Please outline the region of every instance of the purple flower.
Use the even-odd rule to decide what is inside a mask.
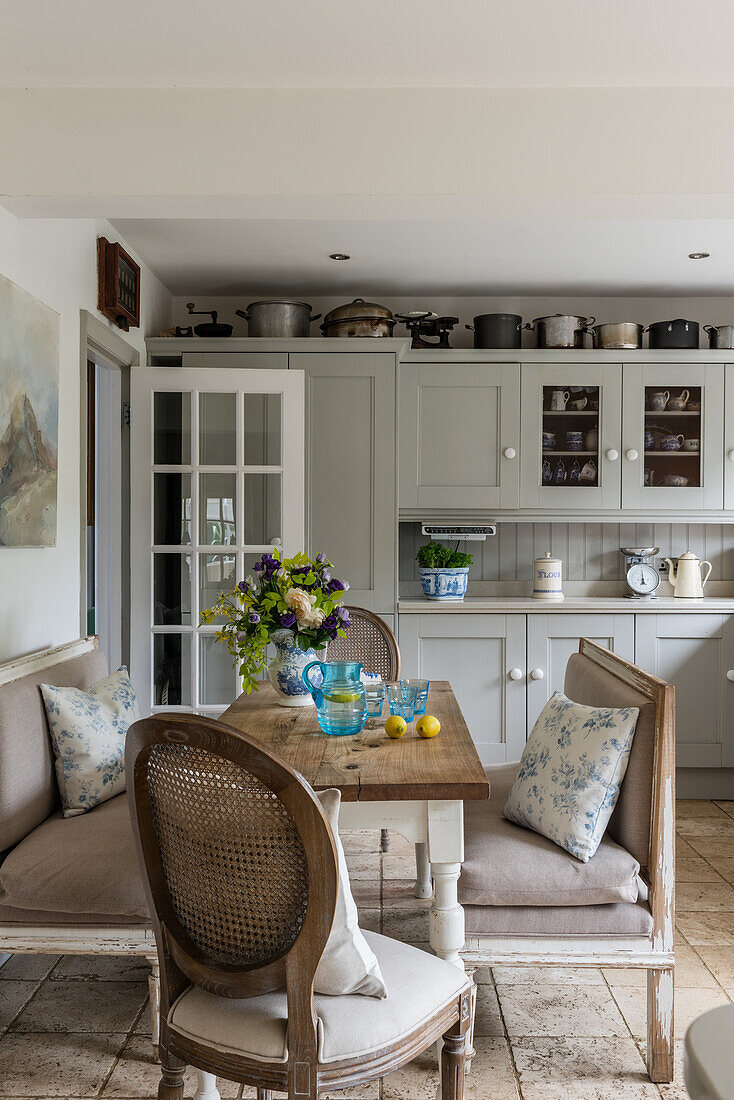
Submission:
[[[326,617],[325,617],[322,623],[323,628],[327,631],[336,631],[340,623],[340,622],[336,615],[333,613]]]
[[[280,618],[280,622],[283,627],[289,628],[294,626],[296,622],[296,617],[294,611],[286,611],[281,613]]]
[[[321,551],[315,556],[315,561],[320,564],[326,563],[326,557]]]
[[[244,580],[239,582],[237,587],[238,587],[240,591],[244,593],[248,590],[248,586],[247,582]]]
[[[260,623],[261,619],[260,614],[253,610],[250,610],[248,617],[248,621],[252,624],[256,624]]]
[[[328,581],[325,586],[325,590],[330,593],[334,593],[344,591],[348,588],[348,584],[337,579],[333,578]]]
[[[335,613],[341,621],[341,625],[345,628],[351,627],[351,621],[348,610],[343,607],[336,607]]]
[[[322,574],[323,582],[331,582],[331,573],[328,569],[324,569]]]

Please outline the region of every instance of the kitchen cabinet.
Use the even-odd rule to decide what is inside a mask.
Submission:
[[[728,364],[724,367],[725,387],[724,426],[724,490],[725,496],[724,507],[729,510],[734,509],[734,364]]]
[[[618,510],[621,502],[621,460],[622,366],[618,363],[583,364],[523,363],[521,401],[522,446],[520,457],[521,505],[528,508]]]
[[[720,363],[625,363],[623,372],[622,507],[633,509],[682,509],[686,510],[721,509],[724,503],[724,369]]]
[[[517,508],[519,501],[520,400],[520,368],[518,363],[411,363],[400,365],[400,508],[405,509],[477,509]]]
[[[554,691],[564,691],[565,669],[569,657],[578,651],[580,638],[585,637],[609,649],[633,663],[635,658],[635,637],[634,614],[572,614],[554,613],[527,615],[527,729],[529,734],[543,707]]]
[[[509,615],[429,614],[399,616],[399,639],[405,676],[448,680],[451,684],[482,761],[486,765],[519,760],[525,742],[526,716],[525,666],[526,642],[525,615]]]
[[[689,612],[680,614],[636,616],[636,663],[650,672],[674,684],[676,691],[676,763],[679,768],[711,768],[734,767],[734,617],[718,614]]]
[[[394,613],[397,585],[396,378],[395,353],[315,353],[291,353],[288,372],[305,371],[306,389],[306,545],[310,552],[324,551],[334,563],[335,576],[347,579],[351,586],[346,602],[383,614]]]

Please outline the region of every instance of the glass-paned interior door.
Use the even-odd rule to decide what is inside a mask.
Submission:
[[[304,373],[282,370],[139,368],[132,377],[132,615],[131,670],[143,713],[175,708],[219,715],[241,690],[228,650],[215,639],[216,626],[200,626],[200,613],[251,571],[254,560],[277,545],[286,556],[302,548],[304,537]]]

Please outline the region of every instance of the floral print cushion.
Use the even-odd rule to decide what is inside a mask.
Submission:
[[[557,691],[547,703],[536,721],[521,758],[519,772],[510,790],[503,812],[507,819],[547,837],[582,862],[587,862],[598,848],[614,808],[627,766],[639,708],[596,708],[575,703]]]
[[[56,773],[65,817],[76,816],[125,791],[125,740],[127,729],[139,716],[137,697],[126,668],[122,666],[116,672],[92,685],[88,691],[45,684],[41,686],[56,762]]]

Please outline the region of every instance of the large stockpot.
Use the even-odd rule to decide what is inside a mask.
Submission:
[[[473,319],[473,325],[466,325],[467,329],[474,332],[474,347],[485,349],[512,349],[521,347],[521,334],[523,326],[522,317],[518,315],[503,313],[477,315]]]
[[[704,325],[704,330],[709,334],[709,346],[713,349],[730,349],[734,348],[734,325],[727,324],[715,326]]]
[[[311,308],[310,304],[289,300],[276,299],[253,302],[247,306],[245,311],[235,310],[237,315],[248,321],[248,337],[266,337],[275,338],[308,337],[310,333],[310,324],[319,318],[322,314],[311,315]]]
[[[534,319],[529,328],[536,331],[538,348],[584,348],[584,334],[589,331],[589,326],[595,321],[595,317],[588,317],[557,314]]]
[[[642,347],[642,335],[645,329],[641,324],[626,322],[619,323],[607,323],[594,325],[592,329],[594,347],[601,349],[638,349]]]
[[[649,347],[656,349],[697,349],[699,345],[699,323],[682,319],[675,319],[671,321],[662,321],[651,324],[647,330],[649,334]]]
[[[378,304],[365,301],[361,298],[356,298],[351,302],[336,308],[325,315],[320,331],[327,337],[388,337],[392,335],[393,328],[397,322],[389,309]]]

